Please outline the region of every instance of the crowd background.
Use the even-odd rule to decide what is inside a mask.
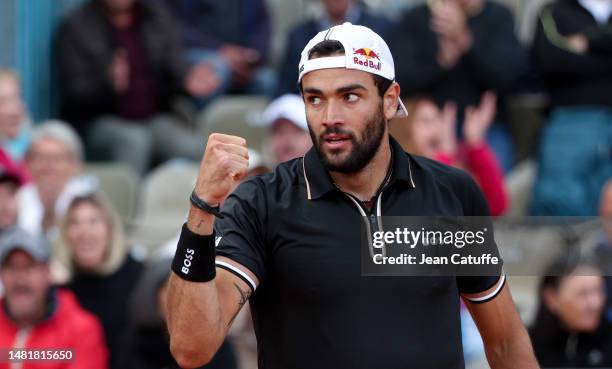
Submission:
[[[319,31],[346,21],[371,27],[389,42],[409,117],[390,122],[391,133],[407,151],[467,170],[480,186],[495,217],[523,220],[498,229],[499,246],[509,265],[536,264],[547,277],[509,275],[513,294],[534,342],[535,352],[544,367],[612,367],[612,306],[607,297],[612,291],[612,228],[606,220],[612,210],[612,0],[200,0],[7,0],[0,2],[0,295],[4,295],[0,319],[0,347],[78,347],[80,357],[73,366],[58,364],[57,368],[176,368],[168,349],[164,307],[165,281],[207,136],[214,131],[245,136],[250,147],[250,176],[271,171],[277,163],[302,156],[311,146],[303,104],[296,86],[298,57],[305,43]],[[256,347],[247,307],[239,316],[211,368],[256,368]],[[486,368],[482,343],[466,308],[461,309],[465,357],[469,368]],[[530,219],[599,216],[603,221],[534,227]]]

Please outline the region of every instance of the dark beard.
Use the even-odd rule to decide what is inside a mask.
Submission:
[[[372,159],[379,148],[384,136],[386,122],[385,122],[382,103],[380,107],[368,121],[362,136],[362,140],[358,141],[354,134],[337,127],[328,128],[320,134],[317,139],[309,124],[309,130],[311,138],[324,166],[330,171],[349,174],[358,172],[366,166]],[[339,163],[334,163],[329,156],[333,154],[326,155],[322,147],[324,141],[323,136],[330,133],[348,135],[353,145],[353,149],[345,160]]]

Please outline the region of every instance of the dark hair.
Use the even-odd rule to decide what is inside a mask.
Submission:
[[[539,303],[533,324],[530,330],[530,335],[534,342],[539,343],[546,341],[558,334],[562,334],[566,329],[558,317],[550,311],[544,300],[544,292],[551,289],[557,291],[564,280],[582,268],[587,268],[601,272],[601,268],[597,262],[590,258],[579,257],[580,255],[571,254],[561,256],[554,260],[547,268],[538,288],[538,297]]]
[[[313,47],[309,50],[308,55],[308,59],[314,59],[318,58],[331,56],[336,55],[345,55],[345,50],[343,46],[339,41],[335,40],[324,40]],[[385,93],[391,85],[393,81],[378,75],[372,74],[373,79],[378,91],[379,96],[383,97]],[[302,93],[302,83],[300,80],[299,85],[299,89]]]

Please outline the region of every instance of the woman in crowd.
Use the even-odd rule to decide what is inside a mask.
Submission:
[[[540,305],[535,322],[530,331],[535,353],[543,368],[552,367],[556,368],[563,367],[569,368],[582,367],[612,367],[612,325],[603,316],[606,297],[604,282],[600,269],[592,262],[568,263],[567,256],[557,261],[550,266],[540,285],[539,292]]]
[[[431,98],[423,97],[409,99],[406,105],[410,113],[408,118],[392,121],[390,127],[390,132],[400,143],[406,151],[432,159],[463,169],[471,173],[476,181],[480,186],[489,205],[492,215],[502,215],[508,206],[508,199],[503,179],[503,171],[493,151],[486,141],[486,134],[495,116],[496,108],[496,95],[487,91],[483,96],[478,107],[467,107],[465,114],[461,142],[456,137],[457,106],[449,102],[441,110]]]
[[[120,350],[127,345],[125,332],[128,325],[128,302],[135,285],[141,273],[142,265],[129,251],[124,238],[123,228],[115,211],[99,193],[75,197],[72,201],[62,222],[59,239],[56,245],[55,254],[56,263],[64,268],[63,278],[56,270],[56,279],[66,279],[66,286],[75,293],[82,306],[97,316],[102,323],[110,353],[111,368],[119,369],[118,356]]]
[[[24,162],[24,158],[30,142],[30,125],[25,106],[21,96],[21,88],[18,76],[13,72],[6,69],[0,68],[0,165],[6,169],[19,175],[22,182],[26,181],[28,177]]]

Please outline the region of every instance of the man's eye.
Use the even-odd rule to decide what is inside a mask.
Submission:
[[[356,102],[359,98],[359,96],[351,93],[346,95],[346,100],[349,102]]]
[[[312,96],[308,98],[309,103],[313,105],[316,105],[320,104],[321,100],[320,98],[315,96]]]

